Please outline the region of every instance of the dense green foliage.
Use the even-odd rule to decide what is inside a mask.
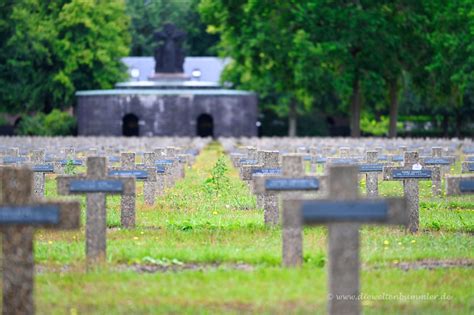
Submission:
[[[202,0],[200,8],[204,20],[210,24],[209,30],[221,35],[220,51],[222,55],[232,57],[233,61],[226,70],[224,79],[233,83],[239,88],[252,89],[260,93],[264,110],[269,109],[283,116],[290,116],[290,134],[296,130],[291,121],[295,119],[295,110],[301,114],[310,112],[314,106],[327,115],[349,115],[351,119],[351,134],[357,137],[360,133],[360,119],[362,111],[378,118],[383,115],[390,117],[390,135],[395,136],[399,97],[403,90],[413,92],[422,97],[428,109],[446,108],[446,115],[459,115],[463,106],[467,88],[473,82],[474,64],[472,49],[474,41],[474,3],[470,0],[375,1],[371,0],[353,2],[341,1],[307,0],[271,1]]]
[[[125,4],[123,0],[60,0],[54,1],[32,0],[19,0],[15,1],[1,1],[0,6],[0,111],[15,112],[43,111],[48,112],[55,108],[62,108],[72,105],[74,98],[74,91],[82,89],[92,89],[111,88],[116,81],[124,78],[123,66],[119,59],[128,54],[129,38],[129,19],[125,13]]]
[[[130,55],[135,56],[153,56],[156,45],[156,41],[154,38],[154,33],[162,28],[163,25],[168,22],[172,23],[187,33],[187,37],[184,43],[184,48],[187,56],[204,56],[215,55],[215,46],[219,37],[206,32],[207,26],[202,22],[197,7],[200,0],[126,0],[127,6],[127,13],[131,18],[131,27],[130,29],[132,40]]]
[[[27,135],[50,136],[64,136],[73,134],[76,126],[76,122],[75,118],[68,114],[57,109],[53,109],[48,115],[41,112],[33,116],[27,115],[23,115],[16,131],[19,135]]]

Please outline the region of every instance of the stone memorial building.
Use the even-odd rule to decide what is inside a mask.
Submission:
[[[257,135],[257,109],[258,103],[256,94],[252,92],[224,89],[215,82],[200,81],[183,73],[184,56],[180,45],[186,33],[177,30],[172,24],[167,24],[162,31],[154,33],[159,44],[155,54],[155,73],[146,80],[118,83],[113,90],[78,91],[75,112],[78,123],[78,134],[88,136],[175,136],[248,137]]]

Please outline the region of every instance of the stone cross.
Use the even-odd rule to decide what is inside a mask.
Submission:
[[[358,166],[342,165],[338,166],[329,166],[328,181],[329,199],[313,200],[287,200],[283,202],[285,208],[295,210],[288,212],[287,222],[289,226],[297,227],[303,224],[328,224],[328,285],[329,289],[328,310],[329,314],[360,314],[360,303],[357,299],[360,289],[360,282],[359,273],[360,269],[359,254],[359,230],[360,224],[384,224],[407,225],[408,219],[405,200],[401,198],[375,199],[377,198],[363,199],[358,198]]]
[[[114,170],[109,172],[108,176],[131,176],[137,179],[144,179],[148,177],[148,174],[144,171],[140,171],[136,170],[135,161],[136,158],[135,153],[124,152],[120,154],[121,162],[120,170]],[[131,195],[123,195],[121,199],[121,225],[125,228],[135,228],[135,207],[136,205],[135,194]]]
[[[122,196],[135,196],[135,178],[131,177],[115,177],[107,176],[107,165],[105,157],[88,157],[86,162],[87,166],[87,176],[57,176],[58,194],[64,195],[79,194],[85,194],[87,206],[86,223],[86,258],[88,266],[105,261],[106,255],[106,194],[121,194]]]
[[[462,173],[465,173],[474,172],[474,162],[468,161],[466,161],[462,163]]]
[[[435,166],[440,168],[440,177],[432,177],[432,192],[434,196],[439,196],[442,192],[442,174],[443,176],[442,167],[445,166],[449,166],[455,162],[454,157],[442,157],[442,147],[432,147],[432,157],[425,158],[423,162],[425,166],[431,167]]]
[[[378,176],[383,173],[384,164],[379,163],[378,156],[378,151],[367,151],[366,156],[366,163],[359,164],[359,173],[362,173],[366,175],[366,191],[368,197],[378,197]]]
[[[439,168],[425,169],[420,163],[418,152],[414,151],[406,151],[404,157],[404,165],[395,167],[391,166],[384,167],[383,178],[389,181],[403,181],[404,195],[407,200],[408,211],[410,220],[408,227],[409,231],[413,233],[417,232],[419,228],[419,185],[418,181],[423,180],[430,180],[434,177],[440,177],[440,172]]]
[[[158,170],[155,164],[156,156],[154,152],[145,152],[143,156],[144,168],[148,171],[148,176],[144,183],[144,200],[145,204],[150,205],[154,205],[155,201],[157,184],[158,176]]]
[[[45,164],[45,154],[43,150],[36,150],[32,152],[31,160],[32,164],[32,169],[34,173],[34,178],[33,191],[35,198],[43,198],[45,191],[45,173],[54,173],[54,166],[51,164]]]
[[[44,202],[36,201],[32,195],[33,185],[33,173],[29,169],[4,167],[0,169],[0,185],[1,189],[0,200],[0,221],[3,243],[3,314],[34,314],[33,292],[34,282],[34,258],[33,241],[34,233],[37,228],[50,229],[78,229],[80,224],[80,204],[76,202]]]
[[[278,215],[278,209],[277,198],[274,194],[270,192],[264,193],[259,193],[254,190],[255,183],[253,180],[252,185],[253,192],[256,194],[257,208],[261,208],[264,209],[264,213],[265,223],[270,224],[279,224]],[[269,175],[281,172],[279,168],[279,151],[269,151],[261,150],[257,152],[257,158],[259,165],[263,165],[261,168],[256,168],[252,169],[252,181],[253,179],[253,175],[257,174],[261,174],[263,176]]]
[[[447,176],[446,179],[446,194],[449,195],[457,195],[470,194],[474,194],[474,176]]]
[[[313,176],[305,176],[303,157],[298,154],[286,154],[282,156],[282,176],[277,176],[273,175],[267,176],[255,175],[255,189],[257,193],[273,192],[275,194],[280,194],[283,200],[288,199],[299,199],[305,193],[319,191],[321,186],[320,183],[323,179]],[[288,213],[295,210],[282,207],[283,224],[282,231],[282,260],[283,266],[289,267],[301,265],[303,260],[302,247],[302,231],[301,226],[286,225],[288,216],[291,218],[292,213]]]
[[[164,171],[165,172],[159,173],[158,172],[158,176],[156,184],[156,194],[161,196],[164,192],[166,187],[168,187],[168,178],[170,173],[170,169],[173,163],[173,160],[170,160],[166,159],[166,149],[164,148],[158,148],[154,150],[155,163],[156,167]],[[166,161],[170,162],[169,164],[167,163],[163,163]]]
[[[154,33],[154,37],[159,43],[155,53],[155,73],[182,73],[183,71],[184,55],[181,46],[183,41],[186,36],[185,32],[178,30],[174,24],[168,23],[164,25],[163,30]]]

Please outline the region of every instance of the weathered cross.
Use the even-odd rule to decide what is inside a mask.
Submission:
[[[442,192],[442,179],[443,171],[442,167],[449,166],[455,162],[455,157],[442,157],[442,147],[432,147],[432,157],[428,157],[423,160],[424,165],[430,167],[435,166],[440,168],[440,176],[434,176],[432,179],[432,192],[434,196],[439,196]]]
[[[408,228],[410,232],[414,233],[418,231],[419,227],[419,185],[418,181],[423,180],[431,180],[432,178],[441,176],[439,168],[423,169],[419,159],[418,152],[414,151],[406,151],[404,157],[404,166],[396,166],[398,167],[390,166],[384,167],[384,171],[383,176],[384,180],[393,181],[403,181],[404,193],[407,202],[409,217],[409,223]]]
[[[450,195],[474,194],[474,176],[447,176],[446,179],[446,195]]]
[[[380,224],[407,225],[408,219],[405,200],[401,198],[375,199],[377,198],[363,199],[358,198],[358,166],[343,165],[339,166],[329,166],[328,181],[329,199],[313,200],[287,200],[283,201],[285,208],[294,210],[287,212],[287,224],[295,229],[304,224],[328,224],[328,277],[329,295],[328,308],[329,314],[360,314],[360,303],[358,299],[360,287],[359,273],[360,269],[359,254],[359,230],[360,224]]]
[[[76,202],[39,202],[32,196],[33,184],[33,172],[25,168],[18,168],[2,167],[0,171],[0,222],[3,239],[3,314],[34,314],[33,292],[34,280],[34,266],[33,241],[34,233],[37,228],[58,229],[78,229],[80,224],[80,204]]]
[[[85,194],[87,206],[86,223],[86,258],[88,267],[93,264],[105,261],[106,253],[106,194],[120,194],[123,196],[135,196],[135,178],[131,177],[117,177],[107,176],[107,165],[105,157],[88,157],[86,162],[87,166],[87,176],[58,176],[57,179],[58,194],[64,195],[79,194]]]
[[[50,164],[45,164],[45,154],[43,150],[36,150],[32,152],[31,160],[32,164],[32,169],[34,173],[34,193],[35,197],[40,198],[44,198],[45,186],[45,173],[54,173],[55,170],[53,165],[49,163]]]
[[[137,169],[135,163],[136,158],[135,153],[127,152],[123,152],[120,156],[121,160],[121,164],[120,168],[114,168],[107,174],[110,176],[129,177],[133,177],[137,180],[147,179],[148,175],[146,171]],[[123,195],[121,199],[121,225],[125,228],[135,228],[135,208],[136,204],[135,195]]]
[[[366,151],[366,163],[359,163],[359,173],[362,173],[366,175],[366,191],[368,197],[378,197],[378,176],[383,173],[384,164],[379,163],[378,155],[378,151]]]
[[[465,173],[474,172],[474,162],[470,161],[466,161],[462,163],[462,173]]]
[[[258,151],[258,158],[259,164],[253,165],[241,165],[241,179],[249,183],[251,191],[256,194],[257,204],[257,208],[264,208],[264,224],[275,225],[279,223],[278,203],[277,196],[272,192],[261,193],[255,191],[254,175],[259,174],[262,176],[266,176],[280,174],[281,170],[279,167],[279,161],[278,159],[279,155],[278,151]]]
[[[262,193],[272,192],[281,195],[282,200],[289,199],[295,199],[300,198],[305,193],[309,193],[319,191],[324,177],[309,176],[305,176],[305,172],[303,156],[296,154],[286,154],[282,156],[282,176],[273,175],[267,176],[255,175],[255,192]],[[287,217],[292,217],[290,212],[295,210],[282,207],[282,214],[283,221],[282,232],[282,265],[288,267],[301,265],[303,260],[302,247],[302,230],[300,226],[295,227],[287,224]]]

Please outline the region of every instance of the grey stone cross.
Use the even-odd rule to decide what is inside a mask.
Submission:
[[[474,172],[474,162],[472,161],[464,161],[462,164],[462,173],[467,173]]]
[[[379,163],[378,155],[378,151],[366,151],[366,163],[359,163],[359,172],[366,175],[366,191],[368,197],[378,197],[378,176],[383,173],[384,164]]]
[[[80,224],[80,204],[76,202],[39,202],[32,196],[33,184],[33,171],[23,168],[1,167],[0,172],[0,222],[3,241],[3,314],[34,314],[33,290],[34,284],[34,257],[33,243],[34,233],[37,228],[50,229],[78,229]]]
[[[410,220],[408,228],[410,232],[414,233],[418,231],[419,227],[419,185],[418,181],[423,180],[431,180],[432,178],[441,176],[439,167],[433,168],[423,168],[417,151],[406,151],[404,157],[404,166],[396,166],[398,167],[390,166],[384,167],[383,178],[389,181],[403,181],[404,195],[407,200],[408,211]]]
[[[121,194],[123,196],[135,196],[135,178],[131,177],[116,177],[107,176],[107,163],[105,157],[88,157],[86,162],[87,166],[87,176],[57,176],[58,194],[64,195],[79,194],[85,194],[87,206],[86,223],[86,257],[88,268],[95,263],[99,263],[105,261],[106,255],[106,194]]]
[[[45,191],[45,173],[54,173],[55,170],[53,164],[45,164],[45,154],[44,150],[36,150],[32,152],[31,160],[32,164],[32,169],[34,173],[34,196],[38,198],[43,198]]]
[[[109,176],[132,177],[136,179],[145,179],[149,176],[146,171],[136,169],[135,161],[136,157],[135,153],[128,152],[124,152],[120,154],[121,164],[120,168],[115,168],[108,173]],[[125,228],[135,228],[135,210],[136,204],[135,195],[123,195],[121,199],[121,225]]]
[[[277,176],[273,175],[267,176],[255,175],[255,192],[262,193],[272,192],[281,196],[282,200],[289,199],[297,199],[301,198],[303,194],[310,192],[315,192],[320,190],[323,177],[309,176],[305,176],[303,156],[296,154],[286,154],[282,156],[282,176]],[[282,265],[288,267],[297,266],[301,265],[303,260],[302,247],[302,230],[300,226],[287,225],[287,218],[292,216],[291,212],[295,210],[283,207],[282,210],[283,223],[282,230]],[[279,223],[279,214],[277,211],[278,221]]]
[[[447,176],[446,179],[446,194],[449,195],[457,195],[470,194],[474,194],[474,176]]]
[[[428,157],[423,160],[423,164],[426,166],[431,167],[435,166],[440,168],[440,176],[434,176],[432,179],[432,192],[434,196],[439,196],[442,192],[442,187],[443,167],[449,166],[455,162],[455,157],[442,157],[442,147],[432,147],[432,156]]]
[[[283,201],[285,208],[294,210],[288,213],[287,224],[296,228],[304,224],[328,224],[328,285],[329,289],[328,300],[328,314],[360,314],[360,303],[358,299],[360,288],[359,272],[360,268],[359,255],[359,230],[360,224],[380,224],[407,225],[408,219],[406,208],[406,201],[402,198],[394,198],[380,199],[376,198],[362,199],[358,198],[358,166],[340,165],[342,166],[329,166],[328,181],[329,199],[311,200],[287,200]]]
[[[279,151],[258,151],[258,164],[242,165],[240,169],[241,179],[247,182],[252,192],[256,194],[257,204],[257,208],[264,208],[264,224],[275,225],[279,223],[278,217],[278,203],[277,196],[272,192],[259,192],[255,191],[254,175],[261,174],[258,176],[266,176],[280,174],[281,170],[279,167]]]

